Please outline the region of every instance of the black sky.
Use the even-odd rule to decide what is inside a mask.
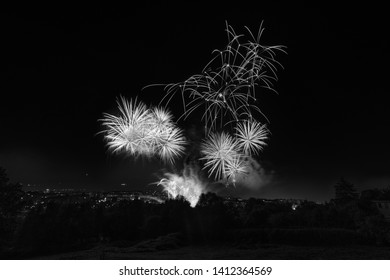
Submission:
[[[25,7],[3,9],[1,16],[1,84],[0,119],[1,128],[0,147],[0,165],[6,168],[12,180],[34,184],[55,184],[109,188],[123,182],[138,188],[158,179],[153,175],[162,167],[158,162],[136,161],[108,155],[101,135],[95,135],[101,128],[97,121],[104,112],[115,112],[115,99],[121,94],[127,97],[139,96],[144,102],[156,104],[165,93],[158,88],[141,91],[142,87],[155,83],[179,82],[191,75],[199,72],[211,57],[212,50],[225,47],[225,19],[240,33],[245,25],[255,31],[263,19],[265,30],[263,41],[267,45],[280,44],[287,46],[288,55],[281,54],[278,58],[285,68],[279,74],[279,80],[276,84],[277,94],[259,90],[260,107],[270,120],[271,139],[262,156],[266,169],[274,174],[271,183],[259,191],[258,195],[268,197],[294,197],[321,200],[332,198],[333,192],[332,185],[342,176],[357,185],[359,189],[390,186],[390,133],[390,114],[388,108],[388,70],[389,60],[388,19],[383,15],[384,7],[364,5],[352,8],[271,5],[263,1],[249,3],[201,5],[197,2],[179,5],[175,4],[146,2],[118,7],[95,6],[83,7]]]

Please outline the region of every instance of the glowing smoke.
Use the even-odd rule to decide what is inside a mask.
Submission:
[[[254,191],[256,191],[262,188],[271,183],[273,179],[274,175],[273,171],[268,171],[263,167],[262,167],[260,163],[250,156],[247,160],[246,173],[237,175],[235,185]]]
[[[181,175],[178,174],[168,173],[163,174],[166,178],[161,179],[157,185],[162,186],[164,190],[168,195],[169,199],[175,199],[181,196],[187,201],[189,202],[191,207],[195,207],[197,204],[202,193],[206,192],[207,183],[203,182],[200,177],[196,168],[190,165],[186,165]]]

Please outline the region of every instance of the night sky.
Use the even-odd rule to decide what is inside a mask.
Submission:
[[[244,32],[244,25],[256,32],[263,19],[265,28],[263,43],[267,45],[286,45],[288,54],[279,54],[277,58],[285,68],[279,70],[279,80],[275,85],[278,94],[261,89],[257,91],[260,107],[270,121],[269,128],[272,134],[260,160],[270,182],[256,191],[233,189],[232,193],[262,197],[303,198],[314,200],[329,200],[333,195],[333,185],[342,177],[355,184],[359,190],[376,187],[383,188],[390,185],[390,125],[388,69],[389,64],[388,21],[382,13],[384,7],[356,7],[343,10],[339,7],[273,6],[260,1],[249,4],[240,1],[233,5],[223,4],[202,5],[197,2],[178,6],[166,3],[155,4],[145,2],[121,7],[92,6],[88,7],[59,7],[37,6],[3,9],[0,19],[1,33],[0,166],[6,168],[12,181],[17,182],[78,188],[115,189],[123,182],[130,188],[139,189],[159,179],[156,175],[163,166],[156,160],[135,160],[108,154],[102,135],[97,133],[102,129],[98,121],[104,112],[116,113],[116,98],[120,95],[131,97],[139,96],[145,103],[157,105],[164,94],[163,88],[140,89],[149,84],[179,82],[200,71],[212,57],[211,51],[226,45],[225,20],[239,33]],[[172,110],[176,116],[177,105]]]

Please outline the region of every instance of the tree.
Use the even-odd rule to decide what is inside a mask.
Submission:
[[[343,178],[341,178],[336,184],[334,187],[335,189],[335,198],[336,202],[348,202],[352,200],[356,200],[358,197],[358,193],[356,190],[355,186],[351,183],[347,181]]]
[[[0,167],[0,186],[6,185],[8,183],[9,179],[6,173],[6,170],[4,168]]]
[[[360,198],[364,200],[390,200],[390,187],[388,187],[384,189],[373,188],[375,189],[367,189],[362,191],[361,194]]]
[[[4,168],[0,167],[0,217],[7,217],[12,216],[18,213],[22,206],[22,197],[23,193],[20,184],[13,184],[9,183],[9,179]]]

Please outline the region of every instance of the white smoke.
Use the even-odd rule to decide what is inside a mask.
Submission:
[[[235,179],[236,180],[235,184],[236,186],[246,188],[250,190],[255,191],[260,189],[271,183],[274,175],[274,171],[266,171],[264,167],[262,167],[260,163],[250,156],[247,161],[247,166],[245,174],[238,174]]]
[[[233,182],[221,180],[221,181],[213,183],[209,183],[201,178],[198,165],[192,164],[186,164],[181,172],[168,172],[164,173],[164,177],[156,184],[163,187],[164,191],[168,194],[168,198],[175,199],[182,197],[189,202],[191,207],[196,207],[201,195],[210,191],[221,195],[226,194],[232,191],[242,196],[252,195],[257,193],[272,182],[274,175],[274,171],[267,171],[258,161],[251,157],[248,157],[246,164],[246,170],[245,174],[236,175],[234,185],[236,188],[233,187]]]
[[[206,192],[207,183],[202,181],[199,175],[198,169],[192,165],[185,165],[183,170],[181,174],[169,173],[164,174],[165,178],[161,179],[158,184],[166,191],[170,199],[175,199],[181,196],[187,201],[189,202],[191,207],[195,207],[200,199],[201,194]]]

